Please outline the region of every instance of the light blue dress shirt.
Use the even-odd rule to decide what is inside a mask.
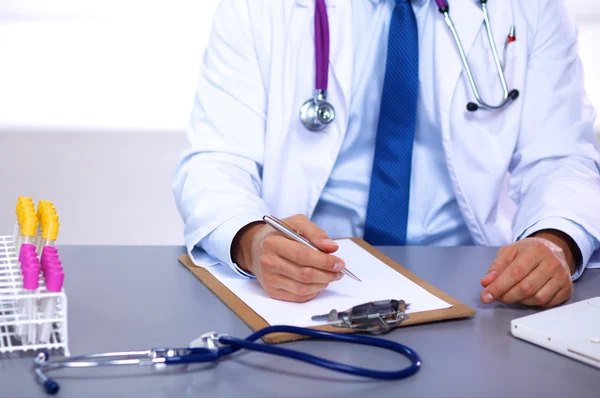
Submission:
[[[385,70],[389,27],[395,0],[352,0],[354,52],[354,72],[348,129],[338,158],[313,215],[312,220],[333,237],[363,236],[366,215]],[[446,165],[434,96],[436,91],[433,75],[433,56],[421,56],[419,65],[420,87],[412,165],[407,240],[408,245],[472,245],[473,241],[459,209]],[[434,47],[435,19],[439,14],[433,0],[412,0],[419,31],[419,53],[431,53]]]
[[[316,207],[311,219],[333,238],[363,236],[382,91],[385,72],[389,26],[395,0],[352,0],[354,55],[353,89],[347,133],[329,180]],[[435,96],[437,90],[433,76],[433,56],[420,56],[420,88],[416,131],[413,153],[407,241],[409,245],[430,245],[447,246],[470,245],[474,243],[458,206],[447,168],[437,116]],[[578,245],[582,253],[583,261],[573,279],[579,278],[593,252],[600,247],[600,243],[577,224],[565,219],[554,217],[539,221],[521,234],[522,238],[542,229],[558,229],[572,237]],[[198,245],[213,257],[230,266],[242,276],[252,277],[234,264],[230,256],[231,244],[240,227],[239,222],[226,222],[205,237]],[[435,18],[440,18],[435,2],[431,0],[412,0],[419,31],[419,50],[421,54],[433,53],[435,32]]]

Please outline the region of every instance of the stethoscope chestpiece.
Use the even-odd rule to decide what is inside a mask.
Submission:
[[[327,94],[325,90],[315,90],[314,97],[305,102],[300,109],[300,119],[305,128],[314,132],[323,130],[326,126],[335,120],[335,109],[330,103],[326,101],[326,96]]]

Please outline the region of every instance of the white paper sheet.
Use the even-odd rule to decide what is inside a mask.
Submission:
[[[433,295],[391,268],[350,240],[338,240],[340,247],[335,254],[344,260],[347,268],[360,278],[363,282],[358,282],[347,276],[331,284],[313,300],[300,304],[281,301],[270,298],[256,280],[249,280],[241,278],[225,265],[212,266],[207,268],[214,276],[271,325],[281,324],[304,327],[315,326],[324,323],[311,321],[311,316],[319,314],[327,314],[332,308],[341,311],[366,302],[391,299],[401,299],[410,304],[408,313],[448,308],[452,306]]]

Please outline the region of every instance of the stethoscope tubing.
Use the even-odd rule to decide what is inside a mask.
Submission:
[[[409,377],[417,372],[422,364],[420,356],[413,350],[401,344],[380,338],[351,334],[334,333],[330,332],[291,326],[280,325],[265,328],[253,333],[244,339],[237,338],[225,335],[217,336],[218,348],[197,347],[161,349],[94,354],[56,360],[49,360],[49,354],[42,352],[36,358],[34,368],[36,378],[44,387],[47,393],[52,395],[57,393],[60,388],[57,382],[47,376],[46,372],[62,368],[85,368],[105,366],[117,366],[132,365],[136,366],[167,365],[184,365],[213,362],[244,349],[278,356],[303,362],[341,373],[380,380],[397,380]],[[288,333],[328,341],[341,342],[376,347],[399,353],[410,361],[410,365],[398,370],[386,371],[364,368],[337,362],[298,351],[274,345],[256,343],[256,340],[273,333]],[[173,355],[165,357],[154,357],[155,352],[185,352],[185,355]]]
[[[245,349],[267,353],[305,362],[337,372],[376,379],[385,380],[396,380],[408,377],[416,373],[421,365],[421,358],[415,351],[401,344],[384,339],[358,335],[334,333],[290,326],[273,326],[257,331],[243,340],[227,336],[219,338],[219,342],[226,344],[234,352],[240,349]],[[380,371],[347,365],[286,348],[271,345],[259,344],[253,342],[270,333],[290,333],[313,338],[382,348],[396,352],[406,357],[411,361],[411,365],[406,368],[395,371]]]
[[[456,28],[450,15],[448,3],[444,0],[435,0],[454,39],[457,48],[459,52],[468,81],[474,96],[478,104],[469,103],[467,107],[468,111],[475,111],[480,108],[488,110],[498,110],[503,108],[510,102],[518,98],[519,94],[517,90],[509,91],[504,71],[504,67],[500,61],[496,44],[493,35],[489,14],[487,7],[487,0],[480,0],[482,10],[484,17],[484,22],[486,29],[486,33],[491,49],[495,65],[502,88],[503,92],[503,97],[502,102],[497,105],[491,105],[483,100],[473,74],[463,45]]]
[[[328,69],[330,50],[330,37],[329,22],[326,9],[325,0],[317,0],[314,18],[315,32],[315,48],[316,70],[316,90],[321,90],[326,92],[328,89]]]

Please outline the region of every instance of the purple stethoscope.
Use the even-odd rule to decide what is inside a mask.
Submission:
[[[335,109],[327,100],[328,74],[330,45],[329,24],[326,8],[325,0],[316,0],[314,17],[315,33],[316,86],[314,91],[313,97],[305,102],[300,109],[300,120],[307,129],[311,131],[320,131],[335,120]]]
[[[325,0],[316,0],[314,17],[315,35],[316,85],[312,98],[306,101],[300,109],[300,119],[303,125],[310,131],[320,131],[335,120],[335,110],[332,104],[327,101],[328,74],[330,41],[329,30],[329,24],[326,7]],[[471,101],[467,105],[467,110],[473,112],[480,109],[489,110],[501,110],[518,98],[520,94],[516,89],[509,91],[504,72],[505,65],[500,60],[496,44],[494,40],[487,5],[487,0],[479,0],[480,5],[483,12],[487,35],[495,64],[503,91],[503,100],[497,105],[491,105],[483,101],[473,75],[467,56],[449,12],[449,5],[447,0],[435,0],[438,7],[453,37],[458,50],[472,91],[477,103]],[[505,53],[509,44],[516,41],[514,24],[510,29],[504,48]]]

